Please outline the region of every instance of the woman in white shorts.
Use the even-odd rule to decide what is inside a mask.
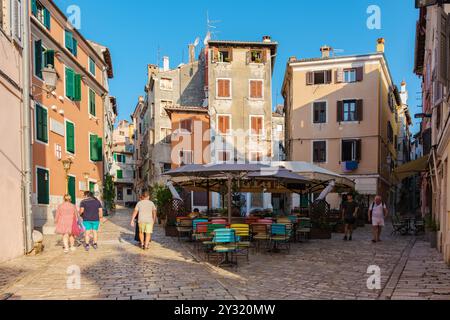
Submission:
[[[385,225],[385,220],[388,215],[388,211],[386,206],[383,202],[381,196],[377,196],[374,201],[369,210],[369,222],[371,222],[373,227],[373,231],[374,239],[372,240],[373,244],[381,241],[381,235],[382,229]]]

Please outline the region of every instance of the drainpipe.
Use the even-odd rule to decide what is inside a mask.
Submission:
[[[25,237],[25,254],[30,253],[34,247],[32,236],[33,228],[33,221],[31,201],[32,187],[32,160],[30,114],[30,90],[31,86],[30,81],[30,63],[31,59],[30,46],[30,29],[29,6],[29,1],[22,1],[22,22],[23,20],[22,36],[23,50],[22,55],[23,90],[23,94],[22,98],[23,102],[22,109],[23,118],[22,129],[22,143],[23,165],[23,175],[22,180],[24,221]]]

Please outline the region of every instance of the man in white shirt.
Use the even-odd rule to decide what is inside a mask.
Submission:
[[[131,221],[131,226],[134,227],[136,218],[138,215],[139,232],[139,236],[141,244],[142,249],[148,250],[151,241],[155,220],[156,222],[157,209],[154,203],[150,201],[150,197],[149,192],[145,191],[142,196],[142,199],[137,205],[133,213]]]
[[[382,196],[376,196],[375,200],[372,204],[369,209],[369,222],[371,222],[373,227],[373,231],[374,239],[372,240],[373,244],[381,241],[381,235],[382,229],[385,225],[385,220],[388,216],[388,210],[385,204],[382,200]]]

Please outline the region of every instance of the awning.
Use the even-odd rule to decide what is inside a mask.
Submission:
[[[420,173],[427,171],[428,161],[429,157],[425,156],[417,160],[410,162],[398,167],[394,170],[394,173],[397,179],[400,181],[413,176]]]

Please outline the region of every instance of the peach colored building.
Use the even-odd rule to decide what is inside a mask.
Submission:
[[[208,108],[191,106],[171,106],[165,108],[172,124],[172,129],[164,134],[165,138],[163,142],[171,145],[171,157],[172,161],[171,168],[167,167],[164,171],[180,167],[181,165],[196,164],[206,164],[210,163],[210,118],[208,114]],[[197,208],[200,210],[206,210],[210,201],[210,196],[205,192],[191,192],[191,202],[192,208]]]
[[[322,57],[309,59],[289,58],[282,90],[285,101],[286,123],[286,148],[288,161],[303,161],[312,163],[343,175],[355,181],[357,192],[367,196],[367,205],[376,194],[381,194],[387,204],[392,198],[391,209],[395,207],[395,186],[391,173],[395,166],[397,157],[397,137],[399,130],[398,109],[402,104],[384,55],[384,39],[378,39],[377,52],[365,55],[343,56],[333,56],[331,47],[321,47]],[[339,195],[333,194],[327,199],[336,209],[340,203]]]
[[[67,189],[72,196],[74,203],[79,203],[82,198],[83,191],[92,190],[100,199],[104,172],[103,160],[104,105],[108,96],[107,75],[104,71],[112,68],[111,61],[105,62],[105,58],[98,53],[91,43],[86,40],[69,22],[67,18],[52,0],[32,0],[31,10],[32,58],[32,72],[33,154],[33,212],[36,227],[42,227],[45,233],[52,233],[54,229],[54,215],[56,207],[60,204]],[[58,75],[58,82],[55,90],[49,94],[43,90],[45,86],[42,80],[42,69],[48,65],[53,66]],[[67,184],[61,160],[73,160]]]
[[[14,19],[15,15],[11,15],[12,10],[11,5],[13,1],[0,0],[0,126],[1,137],[0,142],[0,202],[2,206],[0,210],[0,262],[12,259],[23,254],[25,244],[24,239],[22,177],[23,168],[22,161],[23,157],[21,149],[22,143],[21,133],[23,117],[22,112],[22,90],[23,86],[22,75],[22,47],[19,39],[11,26],[16,24]]]

